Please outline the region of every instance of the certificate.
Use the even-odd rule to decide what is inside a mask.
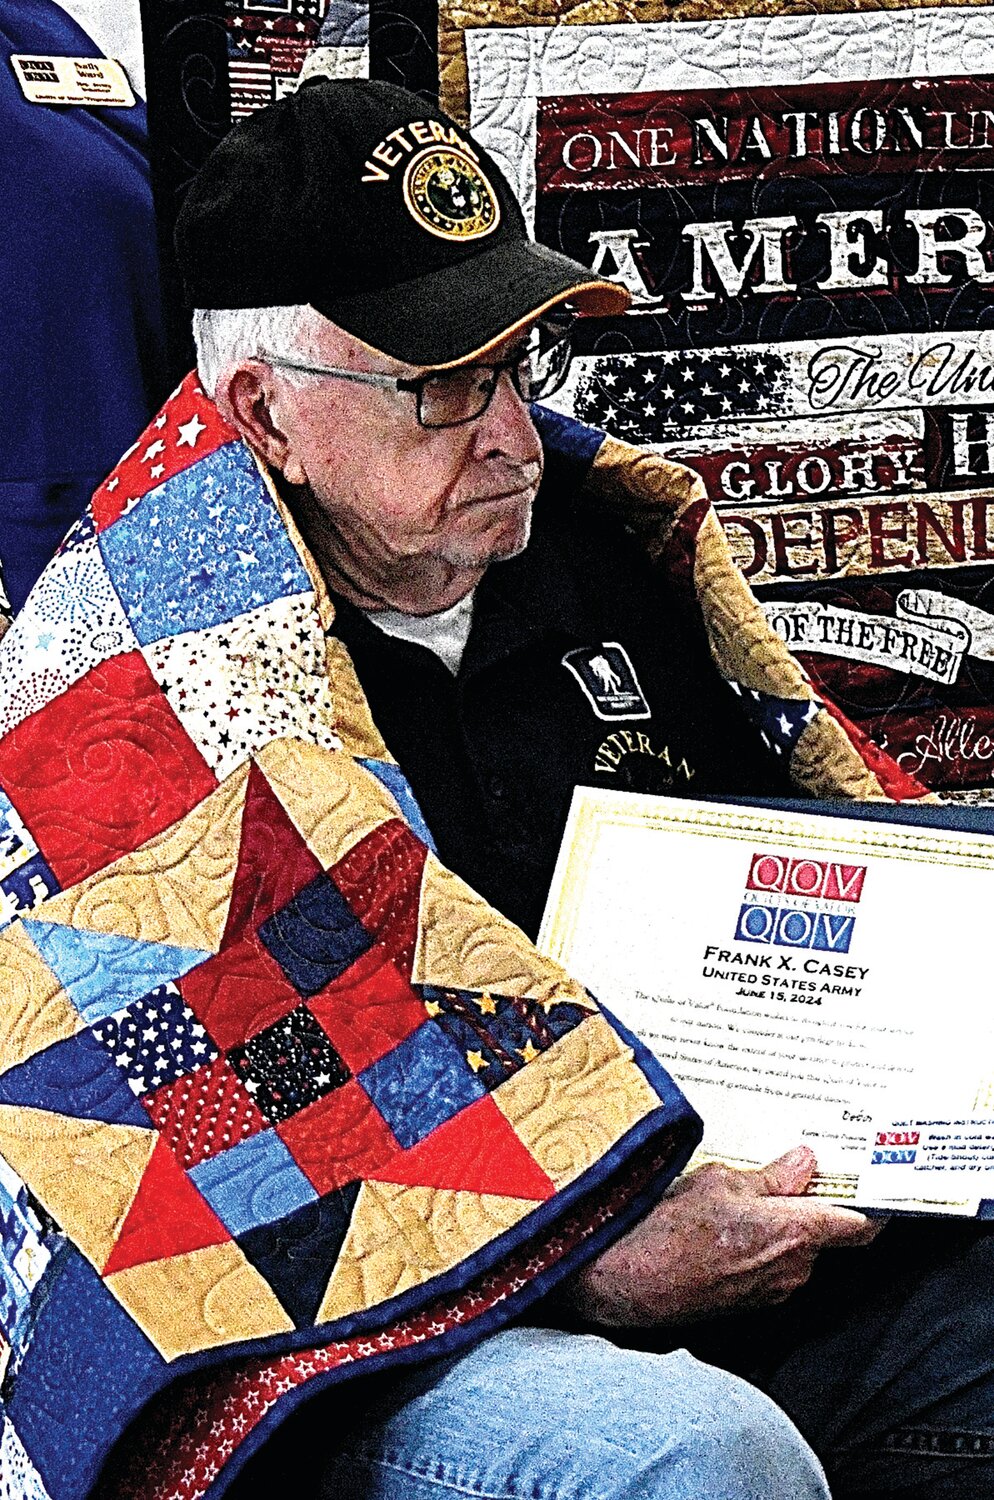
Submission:
[[[991,934],[994,929],[994,839],[915,826],[579,788],[575,794],[538,943],[577,976],[658,1056],[705,1119],[703,1158],[755,1168],[800,1142],[812,1146],[820,1166],[811,1190],[841,1203],[973,1214],[994,1189],[994,1007],[991,1003]]]

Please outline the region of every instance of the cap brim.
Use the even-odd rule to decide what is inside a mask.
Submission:
[[[458,364],[488,351],[491,347],[550,308],[568,300],[584,316],[619,316],[630,304],[631,296],[623,286],[597,277],[578,262],[534,242],[518,239],[501,243],[455,265],[377,292],[318,301],[312,297],[312,305],[332,322],[376,350],[413,366],[443,367]]]

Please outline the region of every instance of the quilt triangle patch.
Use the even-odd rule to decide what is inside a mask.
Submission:
[[[543,1201],[554,1195],[554,1185],[529,1152],[489,1095],[467,1106],[411,1148],[397,1154],[366,1175],[368,1180]]]
[[[6,1071],[0,1078],[0,1104],[34,1108],[75,1119],[149,1128],[148,1116],[129,1086],[126,1077],[105,1048],[90,1033],[83,1031],[72,1037],[60,1040]]]
[[[495,992],[508,997],[532,999],[542,1003],[559,998],[590,1007],[586,991],[552,960],[537,952],[521,930],[492,908],[456,875],[448,870],[429,852],[425,860],[421,891],[419,935],[410,982],[446,989]]]
[[[24,919],[24,928],[86,1022],[91,1023],[142,997],[158,986],[176,980],[210,956],[207,951],[154,942],[145,942],[112,933],[95,932],[33,919]]]
[[[248,767],[235,772],[182,819],[148,841],[142,848],[121,858],[44,903],[39,912],[46,922],[93,932],[120,932],[124,912],[130,935],[137,940],[193,950],[217,951],[222,938],[239,848]]]
[[[248,1231],[238,1236],[237,1242],[245,1255],[264,1278],[298,1328],[313,1325],[348,1231],[360,1187],[357,1181],[321,1197],[279,1220]]]
[[[222,949],[234,938],[247,930],[254,932],[267,919],[283,907],[322,870],[322,866],[303,838],[257,765],[250,766],[242,826],[241,841]]]
[[[0,1154],[12,1170],[25,1181],[72,1242],[98,1268],[109,1254],[156,1144],[156,1131],[125,1124],[102,1123],[0,1103]]]
[[[187,1176],[164,1140],[160,1139],[156,1145],[103,1271],[105,1276],[147,1262],[164,1259],[231,1240],[229,1232]]]

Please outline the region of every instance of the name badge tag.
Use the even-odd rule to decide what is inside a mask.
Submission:
[[[16,54],[11,56],[11,62],[25,98],[29,103],[49,105],[73,105],[123,107],[134,107],[135,97],[123,68],[115,61],[103,58],[84,58],[43,56]]]

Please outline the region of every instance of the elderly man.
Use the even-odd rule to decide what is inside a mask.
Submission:
[[[540,492],[544,452],[530,404],[565,370],[569,316],[621,312],[627,294],[527,240],[519,208],[495,165],[475,143],[422,101],[383,85],[312,84],[228,137],[193,187],[177,229],[205,389],[274,478],[335,601],[335,633],[346,643],[378,726],[411,782],[445,862],[534,935],[573,785],[589,779],[645,790],[774,794],[790,788],[780,761],[743,715],[700,638],[654,580],[646,557],[617,520],[571,513]],[[777,1477],[775,1459],[738,1472],[721,1435],[708,1433],[713,1460],[673,1452],[673,1403],[725,1405],[725,1394],[693,1391],[704,1374],[681,1354],[639,1356],[568,1335],[521,1331],[495,1339],[456,1366],[397,1382],[365,1412],[324,1480],[329,1495],[358,1467],[362,1494],[420,1495],[460,1485],[501,1496],[526,1483],[542,1494],[802,1495],[810,1477]],[[605,1324],[675,1325],[721,1311],[783,1300],[806,1279],[819,1249],[867,1242],[875,1231],[861,1216],[800,1197],[815,1162],[802,1148],[754,1175],[711,1168],[694,1175],[573,1283],[571,1299],[587,1319]],[[526,1454],[493,1417],[493,1398],[521,1386],[549,1392],[551,1411],[532,1406]],[[271,1444],[269,1463],[285,1463],[287,1439]]]
[[[847,1321],[831,1298],[786,1331],[767,1309],[803,1287],[819,1251],[875,1238],[864,1216],[801,1196],[815,1165],[803,1148],[752,1174],[708,1167],[661,1192],[694,1143],[693,1115],[663,1072],[505,918],[534,931],[571,787],[588,778],[657,790],[777,794],[793,780],[814,793],[881,796],[921,792],[824,710],[746,592],[690,475],[529,405],[565,366],[558,312],[620,312],[626,294],[530,241],[512,194],[487,153],[425,101],[383,84],[314,82],[231,132],[192,187],[177,230],[195,320],[204,393],[188,380],[113,474],[5,643],[0,779],[12,861],[41,863],[63,890],[0,935],[10,992],[0,1072],[4,1159],[23,1181],[10,1213],[35,1236],[36,1294],[14,1332],[4,1442],[36,1465],[53,1500],[86,1495],[109,1442],[142,1413],[111,1494],[201,1496],[254,1447],[235,1492],[254,1497],[291,1478],[296,1494],[423,1500],[442,1493],[566,1500],[796,1500],[827,1494],[819,1464],[784,1414],[757,1388],[686,1353],[688,1330],[712,1314],[761,1310],[701,1340],[766,1384],[811,1435],[847,1494],[985,1494],[986,1348],[973,1243],[959,1264],[887,1289]],[[70,1450],[50,1391],[75,1388],[85,1369],[94,1401]],[[654,1330],[661,1352],[641,1352],[595,1335],[595,1327]],[[744,702],[789,723],[780,745],[745,717]],[[933,1338],[932,1314],[956,1326],[950,1341]],[[278,1427],[286,1406],[310,1389],[314,1398]],[[851,1372],[866,1339],[865,1380]]]

